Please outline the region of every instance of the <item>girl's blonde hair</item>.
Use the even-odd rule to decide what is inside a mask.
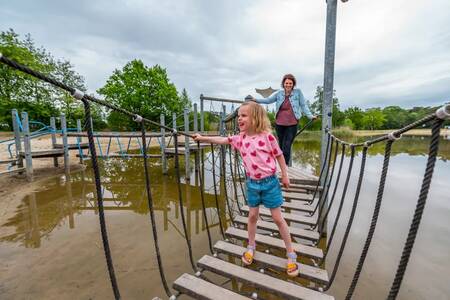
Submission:
[[[247,101],[249,102],[244,102],[241,106],[241,107],[248,106],[249,108],[249,115],[253,129],[256,133],[269,132],[271,131],[271,126],[270,121],[264,108],[259,104],[253,101]]]

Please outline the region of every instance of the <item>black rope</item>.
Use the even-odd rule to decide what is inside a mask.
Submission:
[[[430,143],[428,160],[419,196],[413,218],[405,244],[403,249],[401,258],[398,266],[397,271],[388,296],[387,299],[392,300],[397,297],[404,275],[419,227],[426,202],[430,186],[438,151],[439,148],[440,128],[444,120],[436,118],[432,127],[432,133]]]
[[[325,152],[325,156],[324,161],[322,165],[317,183],[313,194],[312,200],[311,204],[313,202],[319,189],[319,187],[322,181],[323,172],[327,163],[328,156],[330,143],[331,137],[331,136],[327,131],[327,143]]]
[[[319,224],[322,216],[323,214],[323,209],[327,201],[326,201],[330,190],[330,186],[333,178],[334,177],[335,165],[336,167],[337,154],[339,150],[339,143],[340,142],[336,141],[336,148],[335,152],[333,156],[333,165],[330,176],[328,177],[328,173],[325,178],[325,191],[322,191],[321,197],[311,215],[314,215],[316,211],[319,206],[319,203],[321,203],[320,205],[318,217],[316,222],[312,227],[311,229],[315,229]],[[331,164],[331,158],[328,163],[328,167],[327,174],[328,172]],[[333,148],[333,144],[332,147],[330,148]]]
[[[232,153],[231,155],[232,149],[230,148],[228,152],[229,152],[230,167],[230,171],[231,177],[233,183],[235,198],[235,200],[237,204],[238,210],[240,215],[242,215],[242,212],[239,201],[237,191],[236,181],[233,170],[233,166]]]
[[[354,198],[351,212],[347,226],[342,241],[341,245],[335,264],[334,268],[329,281],[324,289],[324,290],[328,290],[331,286],[333,282],[340,264],[340,263],[345,247],[354,218],[358,202],[364,174],[366,160],[368,147],[363,147],[361,164],[360,169],[359,177]]]
[[[314,122],[314,119],[310,119],[305,126],[304,126],[299,130],[297,132],[294,138],[294,139],[299,135]]]
[[[213,168],[212,166],[213,179],[214,193],[215,197],[215,201],[217,212],[219,216],[219,224],[221,233],[223,238],[225,239],[224,229],[223,228],[219,206],[218,199],[217,187],[216,182],[215,166],[214,149],[214,145],[212,144],[211,143],[212,162]]]
[[[108,269],[110,279],[114,295],[116,300],[121,299],[120,293],[115,274],[108,238],[106,225],[104,211],[102,190],[100,178],[100,173],[97,159],[92,127],[91,121],[91,117],[90,104],[86,99],[82,99],[84,105],[85,115],[85,122],[90,152],[92,156],[92,166],[94,173],[95,183],[97,196],[97,200],[99,213],[99,218],[103,247]]]
[[[235,158],[238,162],[237,166],[237,170],[241,192],[243,196],[245,204],[248,205],[247,198],[247,196],[244,190],[242,182],[243,176],[242,178],[241,169],[241,164],[239,158],[236,158],[236,154],[235,153]],[[244,173],[243,171],[242,173]]]
[[[389,140],[385,145],[385,149],[384,160],[380,180],[376,201],[372,217],[370,228],[368,233],[366,239],[359,261],[346,297],[347,300],[350,300],[352,296],[358,281],[363,266],[375,231],[376,226],[383,197],[384,190],[390,158],[392,143],[393,145],[393,140]]]
[[[178,137],[176,132],[173,133],[174,140],[175,158],[175,168],[177,180],[178,195],[179,201],[180,212],[181,212],[182,223],[185,235],[185,239],[187,244],[189,255],[190,262],[192,267],[195,272],[197,271],[197,268],[194,262],[192,251],[191,243],[186,224],[184,213],[182,196],[181,185],[180,177],[178,147]]]
[[[207,232],[209,248],[212,255],[214,252],[212,245],[212,241],[208,222],[206,211],[206,210],[203,187],[203,178],[201,172],[200,172],[198,164],[197,163],[195,167],[199,177],[199,187],[200,191],[201,199],[203,214]],[[197,141],[197,147],[198,149],[197,153],[200,153],[200,143],[201,142]],[[219,219],[220,221],[220,217],[219,215]]]
[[[225,152],[225,148],[222,144],[221,146],[221,153],[220,151],[221,159],[221,167],[223,176],[222,177],[224,178],[222,178],[224,186],[224,195],[228,209],[230,217],[231,222],[233,225],[234,227],[234,218],[231,209],[232,208],[229,202],[229,200],[226,185],[226,177],[225,158],[226,160]]]
[[[323,207],[326,201],[326,199],[328,195],[329,186],[331,182],[333,176],[335,163],[333,165],[333,169],[331,175],[332,176],[328,176],[330,170],[331,164],[331,154],[333,150],[334,146],[333,147],[334,142],[331,142],[331,147],[329,147],[329,153],[327,153],[325,159],[324,163],[324,167],[325,165],[327,166],[323,182],[322,192],[317,203],[316,204],[314,209],[310,214],[311,216],[315,214],[318,208],[320,207],[319,212],[319,217],[320,217]],[[337,153],[337,146],[338,142],[336,142],[336,149],[334,157],[334,161],[335,161]],[[318,223],[320,218],[318,218],[316,224],[315,223],[316,227]]]
[[[159,247],[157,230],[156,226],[155,219],[152,196],[150,188],[150,179],[148,171],[148,165],[147,152],[145,148],[143,151],[143,156],[145,179],[145,184],[150,215],[150,220],[151,222],[154,241],[155,250],[157,258],[158,266],[161,279],[163,286],[167,296],[170,297],[171,293],[166,280],[162,263]],[[146,146],[145,124],[141,121],[142,144]]]
[[[339,168],[332,196],[326,212],[322,219],[322,222],[320,228],[324,228],[325,222],[327,218],[332,206],[334,202],[335,197],[338,185],[339,185],[343,163],[345,155],[345,151],[346,145],[344,144],[342,144],[342,150],[341,155]]]
[[[351,146],[351,155],[347,173],[346,181],[345,181],[340,202],[340,203],[337,214],[335,218],[335,219],[329,241],[328,241],[326,249],[322,262],[324,262],[329,252],[334,236],[337,226],[338,221],[339,221],[343,206],[344,200],[346,196],[348,186],[352,171],[355,153],[355,147]]]

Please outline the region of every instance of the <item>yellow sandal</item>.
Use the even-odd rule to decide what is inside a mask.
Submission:
[[[297,262],[296,263],[297,256],[294,252],[293,253],[289,253],[287,254],[288,258],[287,266],[286,269],[287,275],[291,277],[295,277],[298,276],[299,272],[299,268]]]
[[[242,256],[242,262],[246,265],[251,265],[253,261],[254,252],[256,247],[248,246],[247,251],[244,252]]]

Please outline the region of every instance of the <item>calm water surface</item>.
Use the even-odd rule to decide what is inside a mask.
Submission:
[[[92,171],[88,170],[71,174],[70,179],[63,176],[50,179],[37,191],[24,197],[11,218],[0,226],[0,299],[109,299],[113,297],[104,257],[99,227]],[[138,159],[121,160],[115,159],[101,162],[108,233],[119,288],[124,299],[151,299],[156,296],[165,298],[157,266],[146,196],[143,181],[142,161]],[[384,299],[391,285],[415,207],[427,158],[428,137],[405,137],[394,144],[385,193],[377,229],[354,296],[355,299]],[[449,189],[450,167],[450,141],[443,138],[427,204],[418,235],[398,299],[450,299],[450,202]],[[178,205],[178,194],[172,162],[167,176],[162,175],[159,160],[152,160],[150,171],[159,243],[166,277],[169,285],[183,272],[192,273]],[[368,230],[376,196],[384,150],[382,144],[370,148],[360,200],[350,236],[334,284],[328,292],[341,300],[345,295],[351,280]],[[188,185],[183,178],[182,191],[185,212],[195,260],[209,252],[206,228],[201,207],[198,180],[192,171],[192,179]],[[220,197],[220,215],[216,211],[210,160],[210,154],[206,153],[205,177],[207,216],[211,229],[213,242],[222,238],[218,227],[219,217],[224,219],[225,201]],[[294,164],[318,174],[319,141],[314,139],[299,140],[294,146]],[[356,180],[355,175],[351,182],[336,236],[325,264],[330,273],[335,263],[337,251],[351,207]],[[250,289],[230,281],[225,287],[246,290]],[[353,174],[358,174],[361,154],[356,157]],[[207,273],[208,278],[220,283],[227,280]],[[330,220],[335,220],[336,205],[332,208]],[[347,155],[342,176],[346,176]],[[223,185],[217,189],[223,193]],[[312,284],[302,280],[301,284]]]

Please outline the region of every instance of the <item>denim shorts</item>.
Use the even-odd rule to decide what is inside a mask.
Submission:
[[[247,199],[249,207],[258,207],[261,203],[267,208],[276,208],[282,206],[283,200],[280,184],[278,178],[274,175],[258,180],[255,179],[247,178],[246,182],[247,192]]]

